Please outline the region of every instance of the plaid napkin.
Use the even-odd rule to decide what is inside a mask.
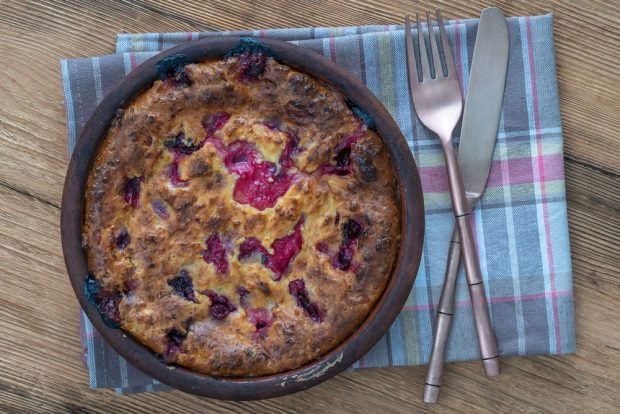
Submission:
[[[551,14],[543,16],[509,18],[510,53],[504,105],[488,188],[474,212],[474,225],[491,316],[501,355],[567,354],[575,351],[571,263],[569,249],[563,164],[563,146],[556,78]],[[423,257],[415,285],[401,313],[384,338],[351,369],[424,364],[429,360],[435,307],[439,299],[453,221],[447,178],[439,142],[417,120],[409,97],[403,27],[398,25],[377,26],[257,30],[249,32],[118,34],[116,54],[89,58],[62,60],[61,65],[67,114],[69,153],[73,148],[80,130],[103,96],[132,69],[161,50],[200,38],[242,34],[283,39],[318,52],[342,66],[364,82],[392,114],[406,137],[420,171],[425,196],[426,230]],[[119,393],[162,390],[168,388],[133,368],[103,341],[82,313],[83,345],[92,388],[115,388]],[[450,361],[474,360],[479,358],[477,338],[464,275],[460,274],[457,291],[456,312],[446,358]],[[462,84],[466,87],[478,20],[450,21],[446,27]]]

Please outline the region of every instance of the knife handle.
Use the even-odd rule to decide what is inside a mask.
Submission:
[[[492,329],[485,292],[472,232],[469,220],[469,214],[456,217],[459,230],[459,234],[462,241],[461,246],[462,258],[466,273],[468,286],[473,309],[474,316],[479,342],[482,360],[485,372],[487,376],[495,376],[499,374],[499,354],[497,348],[496,340]]]
[[[461,248],[459,234],[456,225],[453,230],[452,238],[449,249],[444,282],[438,308],[435,322],[434,337],[429,365],[428,364],[424,389],[423,400],[426,403],[438,403],[442,380],[443,362],[444,362],[448,339],[450,332],[454,307],[456,281],[458,272],[460,266]]]

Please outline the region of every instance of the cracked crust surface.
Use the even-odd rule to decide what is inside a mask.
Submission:
[[[336,89],[270,58],[263,58],[262,66],[254,78],[240,77],[241,56],[186,65],[183,69],[186,82],[157,81],[118,114],[98,152],[87,183],[83,231],[89,268],[104,292],[116,295],[114,301],[103,295],[101,308],[125,330],[165,359],[207,374],[225,376],[258,376],[291,370],[318,358],[346,339],[364,320],[385,288],[398,252],[400,237],[400,215],[397,186],[388,152],[380,137],[357,118]],[[245,196],[262,185],[281,195]],[[267,166],[258,179],[250,174],[258,165]],[[262,248],[251,249],[249,239],[256,239]],[[248,185],[237,184],[243,175]]]

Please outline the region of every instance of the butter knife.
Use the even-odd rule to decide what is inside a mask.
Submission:
[[[458,156],[458,163],[462,176],[470,212],[485,190],[492,161],[499,123],[503,99],[508,59],[509,40],[506,20],[502,12],[497,8],[487,8],[482,11],[478,28],[472,61],[462,124]],[[459,232],[455,225],[452,235],[447,263],[444,283],[436,316],[433,345],[424,388],[423,402],[434,403],[438,402],[442,381],[443,363],[454,310],[454,300],[457,274],[460,267],[461,251]],[[487,376],[499,375],[498,353],[495,349],[495,357],[484,359],[483,364]]]

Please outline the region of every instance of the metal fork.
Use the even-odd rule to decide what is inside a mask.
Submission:
[[[463,107],[463,99],[453,60],[440,11],[435,9],[442,43],[444,61],[447,71],[445,76],[430,14],[426,12],[431,49],[431,55],[427,52],[419,15],[416,11],[416,16],[421,72],[421,79],[419,78],[409,14],[405,18],[405,34],[409,81],[412,99],[418,118],[430,130],[437,134],[441,143],[447,167],[453,208],[462,242],[461,248],[474,315],[484,370],[489,377],[499,374],[499,363],[496,341],[491,325],[484,287],[469,218],[469,210],[452,140],[452,133],[461,116]],[[428,370],[424,393],[424,402],[437,401],[441,383],[441,375],[437,376],[437,371]],[[435,77],[432,76],[429,60],[433,63]],[[436,366],[442,367],[444,361],[434,361]],[[434,328],[441,329],[441,325]]]

